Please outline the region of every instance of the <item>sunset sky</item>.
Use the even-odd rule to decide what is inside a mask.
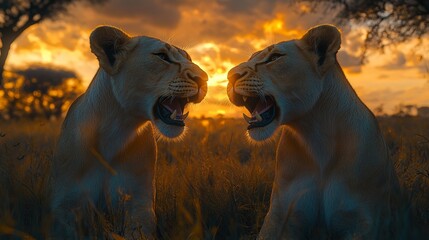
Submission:
[[[98,67],[96,57],[90,52],[88,36],[96,26],[105,24],[120,27],[131,35],[145,35],[155,37],[183,48],[188,51],[195,63],[207,72],[210,78],[208,95],[200,105],[192,106],[191,116],[215,116],[219,114],[235,117],[239,117],[243,111],[229,103],[225,89],[227,81],[226,76],[228,70],[239,63],[247,60],[252,53],[276,42],[298,38],[310,27],[324,23],[332,23],[330,12],[308,13],[307,5],[290,5],[278,0],[263,1],[253,0],[236,1],[232,0],[202,1],[196,0],[146,1],[124,0],[111,0],[101,6],[76,5],[70,8],[70,14],[53,21],[46,21],[27,30],[13,45],[5,68],[24,67],[29,64],[40,63],[64,67],[76,71],[87,85],[90,82]],[[361,67],[359,57],[366,30],[361,26],[339,26],[343,34],[341,50],[338,54],[338,60],[343,67],[349,80],[363,101],[372,109],[383,103],[386,112],[392,112],[399,103],[406,104],[429,105],[429,36],[425,36],[419,46],[417,39],[411,39],[408,43],[389,47],[384,51],[370,51],[367,63]]]

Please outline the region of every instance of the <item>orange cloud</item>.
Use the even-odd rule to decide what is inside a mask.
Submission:
[[[194,61],[206,71],[210,78],[208,95],[203,103],[194,107],[190,114],[211,116],[220,113],[230,116],[240,116],[238,109],[230,104],[225,92],[227,72],[234,66],[248,59],[252,53],[269,45],[282,41],[299,38],[310,27],[318,24],[329,23],[331,14],[321,13],[302,14],[310,12],[310,6],[305,4],[291,5],[279,0],[267,1],[251,0],[235,1],[231,0],[213,1],[184,0],[166,1],[141,1],[137,3],[131,0],[112,0],[101,6],[94,7],[76,5],[71,9],[70,14],[56,21],[48,21],[33,27],[26,31],[15,43],[9,57],[7,67],[27,65],[34,62],[50,63],[75,69],[88,84],[98,67],[97,60],[90,51],[88,38],[92,28],[104,24],[119,26],[133,35],[148,35],[162,39],[187,50]],[[366,33],[364,27],[351,25],[343,28],[342,48],[338,54],[338,58],[351,82],[362,98],[373,107],[386,102],[392,105],[399,104],[405,97],[392,98],[392,96],[407,96],[410,103],[426,104],[425,95],[407,94],[412,90],[422,86],[427,79],[428,63],[429,42],[426,38],[418,49],[411,44],[404,44],[397,49],[383,53],[371,53],[367,65],[361,66],[359,58],[364,37]],[[371,93],[378,93],[387,88],[391,89],[375,99]],[[386,94],[390,91],[394,93],[406,91],[405,95]],[[423,92],[429,96],[429,90],[423,88]]]

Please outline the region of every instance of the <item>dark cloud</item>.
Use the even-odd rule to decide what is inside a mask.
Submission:
[[[179,6],[184,2],[180,1],[171,1],[167,0],[151,1],[120,0],[113,0],[104,5],[103,5],[98,9],[101,14],[110,18],[132,19],[141,23],[142,24],[149,24],[170,29],[175,28],[180,21],[181,16]]]
[[[317,11],[310,13],[305,14],[300,8],[300,4],[293,4],[293,1],[282,1],[282,3],[277,5],[276,12],[285,15],[284,28],[287,29],[291,29],[305,31],[314,26],[324,24],[334,24],[334,19],[332,18],[333,14],[326,14],[326,12],[321,11]]]
[[[241,29],[237,26],[227,19],[207,19],[209,20],[205,20],[202,24],[203,28],[202,29],[199,33],[201,39],[205,39],[214,41],[219,42],[221,42],[241,32]]]
[[[263,1],[257,0],[239,0],[241,1],[233,0],[217,0],[217,2],[221,7],[224,12],[224,13],[233,14],[252,14],[257,13],[262,14],[260,13],[272,14],[275,8],[276,2],[278,1],[274,0],[267,0]]]

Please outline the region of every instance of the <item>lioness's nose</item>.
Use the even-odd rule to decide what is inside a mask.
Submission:
[[[228,72],[228,76],[227,77],[229,81],[231,84],[235,84],[236,81],[242,78],[249,73],[248,72],[248,71],[235,67]]]
[[[186,77],[194,81],[200,86],[204,84],[208,81],[208,75],[204,72],[202,71],[197,74],[193,72],[188,70],[186,73]]]

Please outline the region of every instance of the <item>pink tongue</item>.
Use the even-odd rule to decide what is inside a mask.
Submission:
[[[266,111],[272,107],[273,105],[274,104],[272,99],[270,98],[266,98],[265,101],[261,100],[258,102],[255,108],[252,113],[252,115],[256,114],[257,111],[260,114],[264,113]]]
[[[182,109],[180,104],[179,101],[174,101],[176,100],[170,101],[172,100],[168,99],[164,101],[163,100],[162,105],[165,107],[170,111],[173,113],[175,109],[176,110],[177,116],[181,116],[183,113],[182,114]]]

